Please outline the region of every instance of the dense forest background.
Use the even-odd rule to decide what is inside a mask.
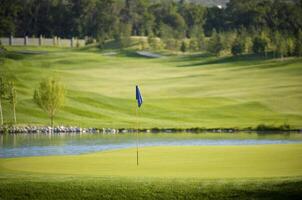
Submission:
[[[175,49],[179,48],[183,51],[192,50],[201,50],[205,49],[217,55],[230,53],[239,54],[246,52],[265,53],[272,50],[281,57],[289,55],[301,55],[302,5],[302,0],[222,0],[218,1],[200,0],[85,0],[0,0],[0,36],[37,36],[42,35],[48,37],[54,36],[65,37],[76,37],[83,38],[87,36],[101,42],[110,39],[121,40],[130,36],[144,36],[161,38],[165,43],[166,48]],[[218,4],[223,6],[205,6]],[[155,48],[161,45],[150,45]]]

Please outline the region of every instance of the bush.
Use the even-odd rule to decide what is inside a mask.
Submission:
[[[266,39],[259,36],[258,36],[254,38],[253,42],[253,46],[252,48],[254,53],[258,54],[263,53],[265,53],[268,46],[268,43]]]
[[[148,43],[151,48],[151,49],[158,50],[162,48],[162,44],[160,39],[152,36],[149,36],[148,39]]]
[[[6,51],[5,47],[2,45],[1,40],[0,42],[0,55]]]
[[[86,45],[95,43],[95,39],[91,38],[93,37],[88,37],[85,42]]]
[[[139,41],[139,49],[142,50],[149,48],[149,46],[148,41],[147,41],[143,39],[142,39],[140,40]]]
[[[197,51],[201,48],[198,46],[200,46],[197,39],[193,38],[191,39],[190,40],[189,45],[189,49],[192,51]]]
[[[184,40],[181,44],[181,45],[180,49],[183,53],[187,51],[187,46]]]
[[[236,55],[240,55],[244,53],[245,49],[245,45],[244,42],[236,40],[233,44],[231,48],[231,53],[236,56]]]
[[[295,47],[295,55],[301,57],[302,55],[302,32],[300,29],[299,32],[298,32],[295,44],[296,44]]]
[[[173,38],[170,39],[166,39],[164,40],[165,48],[171,50],[179,50],[181,45],[179,41],[175,39],[171,39]]]
[[[290,131],[290,125],[286,123],[282,124],[284,125],[279,126],[269,125],[261,124],[256,127],[256,131],[260,132],[271,131],[269,132],[285,131]]]
[[[222,51],[224,50],[221,36],[217,34],[213,34],[213,35],[210,39],[208,44],[207,49],[208,52],[217,55],[215,56],[219,56]]]

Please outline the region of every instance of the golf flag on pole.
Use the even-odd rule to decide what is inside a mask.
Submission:
[[[143,102],[143,99],[140,92],[138,85],[136,85],[136,98],[138,106],[138,107],[142,107],[141,106]]]
[[[136,136],[137,136],[136,140],[137,154],[137,167],[139,164],[139,150],[138,152],[139,144],[139,139],[138,135],[139,131],[139,109],[141,106],[143,102],[143,99],[140,92],[138,85],[136,85],[136,98],[138,106],[136,109],[137,126]]]

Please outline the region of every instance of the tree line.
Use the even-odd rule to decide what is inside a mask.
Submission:
[[[175,37],[189,37],[196,36],[196,34],[203,33],[207,36],[211,35],[214,30],[218,32],[242,29],[242,27],[250,30],[269,29],[274,31],[287,32],[291,34],[297,33],[302,27],[302,0],[231,0],[225,8],[212,7],[208,7],[185,0],[178,1],[168,0],[157,1],[147,0],[34,0],[1,0],[0,7],[0,36],[7,35],[27,36],[37,35],[68,37],[72,36],[81,37],[87,36],[112,38],[115,34],[123,32],[128,28],[131,30],[131,35],[153,35],[160,37],[169,34]]]
[[[127,46],[128,36],[148,36],[148,45],[155,49],[163,46],[168,49],[177,49],[183,51],[195,51],[206,50],[217,55],[230,54],[236,55],[249,52],[262,53],[272,52],[276,56],[282,57],[293,55],[301,55],[302,5],[302,0],[230,0],[225,7],[208,7],[185,0],[176,1],[172,0],[41,0],[2,0],[0,7],[0,36],[14,35],[19,36],[36,36],[43,35],[49,37],[56,35],[62,37],[78,37],[82,38],[86,36],[97,39],[102,44],[105,40],[114,39],[120,42],[123,46]],[[161,38],[164,44],[158,44],[154,38]]]

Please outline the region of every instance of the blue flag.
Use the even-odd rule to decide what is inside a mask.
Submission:
[[[138,108],[139,106],[140,108],[143,102],[143,99],[140,92],[138,85],[136,85],[136,99],[138,104]]]

